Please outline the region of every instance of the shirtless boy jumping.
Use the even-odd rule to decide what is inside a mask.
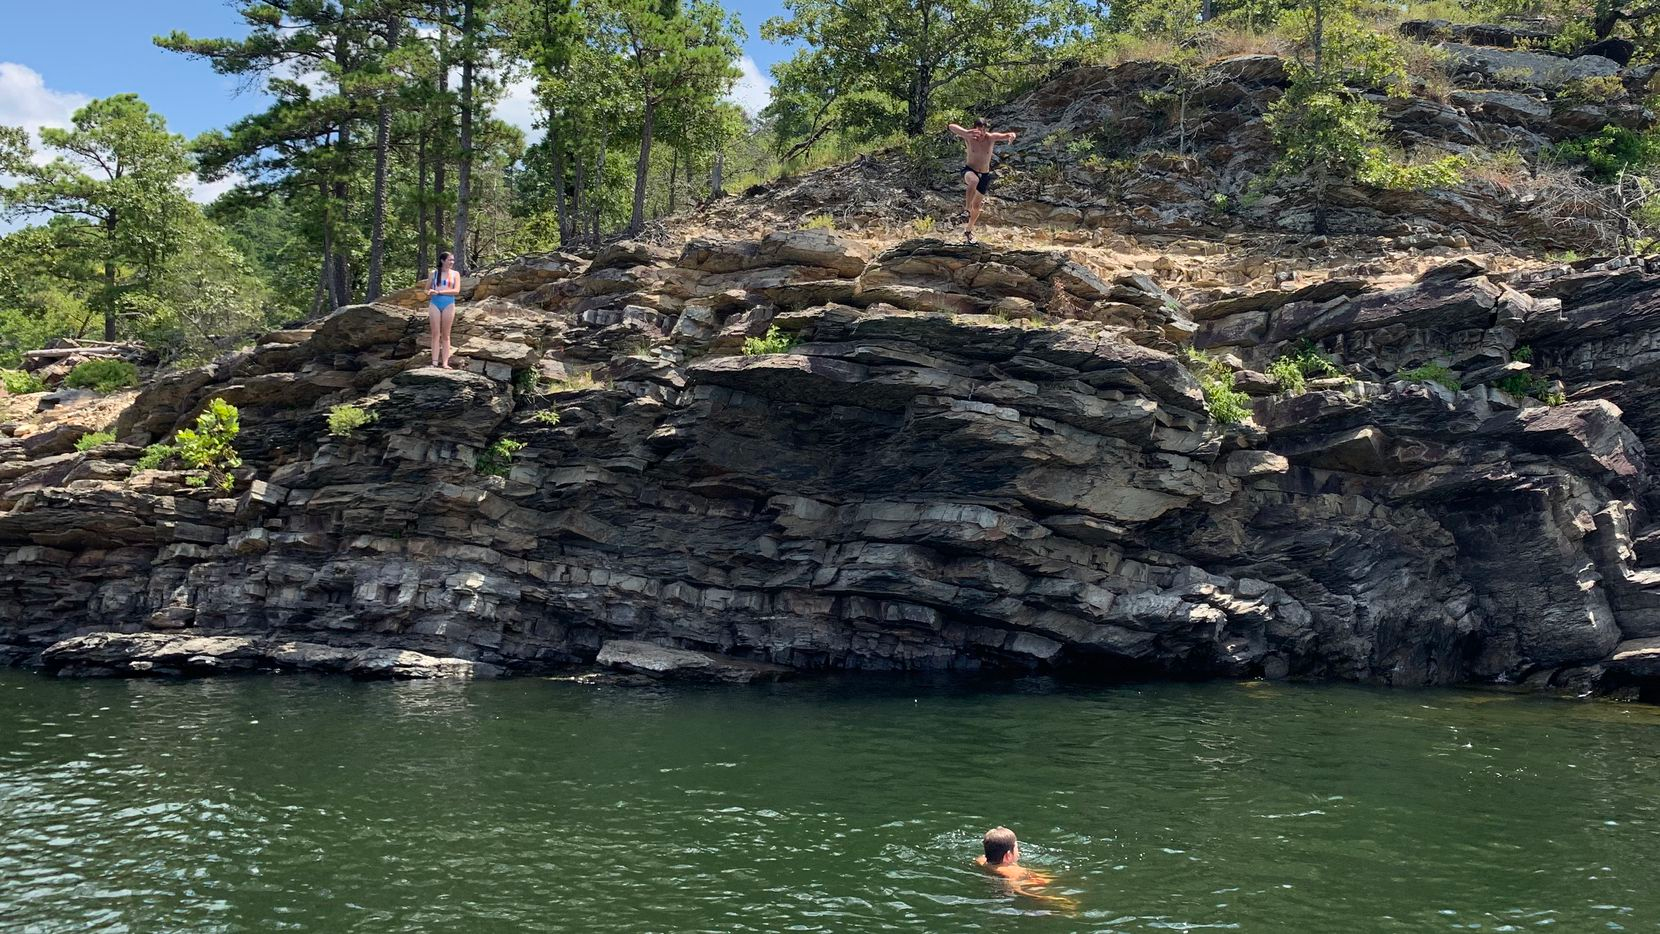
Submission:
[[[997,142],[1013,142],[1018,136],[1012,132],[996,133],[989,131],[987,121],[982,118],[974,120],[972,128],[966,129],[954,123],[948,125],[948,131],[964,141],[966,150],[966,163],[962,171],[962,179],[965,185],[966,241],[974,242],[974,229],[979,215],[982,199],[996,179],[996,174],[991,169],[993,148]]]

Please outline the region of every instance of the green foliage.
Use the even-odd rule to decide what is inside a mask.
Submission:
[[[165,121],[134,94],[123,94],[92,101],[74,113],[69,129],[45,128],[37,134],[47,153],[38,159],[23,136],[13,129],[0,144],[0,177],[12,176],[14,180],[0,190],[0,214],[14,219],[44,212],[59,218],[65,231],[74,231],[58,244],[73,253],[89,279],[102,278],[95,298],[103,314],[105,339],[114,339],[125,293],[152,283],[167,260],[179,250],[181,225],[195,210],[176,182],[191,168],[183,139],[167,131]]]
[[[1574,78],[1567,81],[1557,95],[1558,100],[1570,102],[1582,102],[1600,104],[1610,103],[1626,97],[1625,87],[1619,75],[1601,75]]]
[[[239,413],[236,407],[217,397],[209,402],[207,409],[198,415],[196,429],[180,429],[175,436],[175,454],[187,467],[205,471],[204,483],[211,478],[220,489],[228,489],[232,481],[229,471],[241,465],[240,456],[232,444],[239,431]]]
[[[1532,363],[1534,356],[1534,352],[1530,345],[1525,344],[1516,348],[1512,353],[1512,359],[1516,361],[1527,363]]]
[[[1356,179],[1365,184],[1388,190],[1414,190],[1419,191],[1453,186],[1462,181],[1471,162],[1463,155],[1446,155],[1423,163],[1408,163],[1392,159],[1380,146],[1369,149],[1356,174]]]
[[[42,380],[35,374],[20,370],[4,369],[0,371],[0,383],[9,394],[17,395],[41,392],[45,391],[46,387]]]
[[[783,333],[775,326],[770,326],[764,337],[758,338],[751,337],[745,340],[742,347],[742,354],[748,356],[789,353],[794,345],[794,338]]]
[[[532,395],[536,391],[539,380],[538,375],[534,369],[528,368],[523,368],[512,372],[512,387],[515,395],[522,397]]]
[[[1463,390],[1461,383],[1453,372],[1446,366],[1439,364],[1426,364],[1421,366],[1400,371],[1396,374],[1399,379],[1411,381],[1426,382],[1434,382],[1455,392]]]
[[[1268,367],[1267,374],[1275,379],[1283,391],[1295,394],[1305,391],[1307,379],[1334,378],[1350,379],[1330,356],[1326,354],[1311,342],[1305,339],[1299,343],[1295,350],[1276,359]]]
[[[1532,397],[1553,406],[1566,403],[1565,393],[1557,389],[1552,381],[1527,372],[1522,372],[1509,375],[1493,384],[1499,389],[1512,395]]]
[[[1299,366],[1291,358],[1282,356],[1271,363],[1267,370],[1267,375],[1274,379],[1282,391],[1294,394],[1300,394],[1306,387],[1306,377]]]
[[[77,451],[84,452],[103,445],[113,443],[115,439],[114,434],[108,431],[100,431],[86,434],[77,440],[75,447]]]
[[[475,471],[481,475],[492,476],[506,476],[512,464],[513,458],[518,451],[525,447],[525,443],[509,438],[503,437],[493,442],[480,454],[475,463]]]
[[[931,216],[925,216],[914,219],[910,225],[912,233],[918,236],[928,236],[934,233],[937,225],[935,219]]]
[[[347,404],[331,405],[327,418],[328,430],[331,435],[338,437],[349,437],[355,430],[378,420],[378,415],[357,405]]]
[[[86,360],[76,365],[64,379],[64,384],[71,388],[89,388],[104,393],[114,392],[138,385],[138,371],[135,364],[110,357]]]
[[[1251,416],[1250,400],[1248,396],[1234,388],[1234,374],[1227,366],[1213,356],[1203,351],[1188,346],[1184,351],[1185,361],[1200,383],[1208,412],[1213,419],[1219,422],[1231,424],[1242,422]]]
[[[964,108],[1006,90],[1020,63],[1039,58],[1042,47],[1059,35],[1066,22],[1041,0],[784,0],[785,15],[770,19],[761,27],[762,38],[798,49],[793,58],[774,67],[774,102],[764,114],[780,122],[786,139],[810,139],[834,129],[873,140],[898,131],[915,138],[929,131],[939,110]]]
[[[177,452],[175,446],[164,443],[155,443],[147,446],[142,453],[135,466],[135,470],[151,470],[160,468],[163,464],[175,457]]]
[[[187,486],[195,488],[203,488],[207,486],[208,482],[208,477],[200,474],[193,474],[185,477],[184,482]]]
[[[1660,166],[1660,131],[1637,131],[1609,125],[1593,136],[1561,143],[1551,148],[1547,153],[1552,159],[1563,164],[1582,165],[1592,178],[1600,182],[1611,182],[1624,171],[1640,171]]]
[[[533,413],[531,417],[534,421],[551,426],[560,424],[561,418],[560,412],[556,409],[549,408],[539,410]]]
[[[822,213],[809,217],[806,222],[802,224],[802,229],[817,229],[833,231],[837,228],[833,216],[827,213]]]

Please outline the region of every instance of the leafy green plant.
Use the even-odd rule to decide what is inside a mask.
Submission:
[[[327,419],[329,434],[338,437],[349,437],[355,430],[378,420],[378,415],[357,405],[347,404],[337,404],[330,408]]]
[[[1267,369],[1267,375],[1274,379],[1282,391],[1294,394],[1300,394],[1306,387],[1306,377],[1302,370],[1293,359],[1287,356],[1283,356],[1273,361]]]
[[[751,337],[745,340],[742,347],[742,354],[747,356],[789,353],[794,345],[794,338],[781,332],[775,325],[769,327],[764,337],[758,338]]]
[[[936,220],[931,216],[920,217],[912,221],[911,226],[913,233],[919,236],[925,236],[934,232],[936,228]]]
[[[1515,396],[1529,396],[1552,406],[1564,404],[1567,400],[1564,393],[1555,387],[1552,381],[1529,373],[1524,372],[1508,375],[1494,384],[1496,388]]]
[[[513,371],[511,385],[516,396],[527,396],[533,394],[537,387],[539,381],[537,372],[530,368],[523,368]]]
[[[1234,373],[1223,363],[1204,351],[1189,347],[1184,350],[1184,356],[1189,368],[1199,381],[1209,415],[1216,421],[1230,424],[1242,422],[1251,415],[1250,400],[1247,395],[1234,389]]]
[[[185,485],[195,488],[205,488],[208,482],[207,477],[199,474],[193,474],[184,478]]]
[[[549,408],[536,411],[531,416],[532,420],[549,425],[555,425],[560,424],[561,418],[560,412],[556,409]]]
[[[1426,364],[1421,366],[1400,371],[1396,374],[1399,379],[1411,381],[1426,382],[1433,382],[1456,392],[1462,390],[1461,383],[1453,372],[1446,366],[1439,364]]]
[[[175,434],[176,455],[186,466],[203,471],[220,488],[227,489],[232,485],[232,479],[228,471],[240,466],[242,462],[232,443],[239,432],[239,413],[236,407],[216,397],[198,417],[196,429],[182,429]]]
[[[135,470],[148,470],[157,469],[176,455],[176,449],[173,445],[162,443],[155,443],[147,446],[142,453],[135,466]]]
[[[1534,352],[1530,345],[1521,345],[1512,352],[1512,359],[1516,361],[1527,363],[1531,363],[1534,357]]]
[[[802,229],[820,229],[833,231],[837,228],[833,216],[827,213],[822,213],[811,217],[802,225]]]
[[[1625,86],[1618,75],[1601,75],[1574,78],[1567,81],[1557,95],[1558,99],[1572,102],[1609,103],[1624,97],[1626,93]]]
[[[113,433],[108,431],[100,431],[84,435],[76,441],[75,449],[82,452],[111,443],[115,440]]]
[[[1559,163],[1584,166],[1589,175],[1599,182],[1612,182],[1623,170],[1642,170],[1660,165],[1660,131],[1637,131],[1609,125],[1591,137],[1563,142],[1546,150],[1547,157]]]
[[[1307,380],[1311,378],[1338,378],[1350,380],[1333,359],[1308,340],[1301,340],[1293,351],[1274,360],[1268,368],[1267,374],[1275,379],[1283,391],[1295,394],[1302,392],[1306,387]]]
[[[0,383],[9,394],[17,395],[41,392],[45,391],[46,387],[42,380],[35,374],[24,371],[12,369],[0,370]]]
[[[506,476],[511,466],[515,454],[527,445],[524,443],[504,436],[493,442],[480,454],[475,463],[475,471],[481,475],[492,476]]]
[[[122,360],[107,358],[86,360],[76,365],[64,380],[64,385],[73,388],[88,388],[105,393],[136,386],[138,382],[138,371],[136,365]]]

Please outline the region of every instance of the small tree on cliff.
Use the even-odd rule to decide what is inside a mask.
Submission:
[[[1378,187],[1400,189],[1432,187],[1457,182],[1462,159],[1451,155],[1422,165],[1408,166],[1391,159],[1382,144],[1386,124],[1380,107],[1357,92],[1355,87],[1380,89],[1392,96],[1407,96],[1410,85],[1396,39],[1367,27],[1358,15],[1356,0],[1307,0],[1302,6],[1285,14],[1281,25],[1295,43],[1296,54],[1288,63],[1292,86],[1270,109],[1267,119],[1281,152],[1275,171],[1276,176],[1306,174],[1314,207],[1314,232],[1326,233],[1329,190],[1334,183],[1357,181]]]

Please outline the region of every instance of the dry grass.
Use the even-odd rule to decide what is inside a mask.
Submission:
[[[1275,33],[1231,28],[1221,28],[1207,33],[1202,40],[1206,59],[1217,59],[1240,55],[1253,55],[1260,54],[1281,55],[1289,52],[1290,44],[1286,38]]]
[[[1487,182],[1509,190],[1521,190],[1533,183],[1533,173],[1524,157],[1514,149],[1492,152],[1470,153],[1470,163],[1465,171],[1468,178]]]
[[[1133,61],[1171,61],[1178,57],[1179,49],[1174,42],[1160,37],[1127,35],[1114,37],[1099,48],[1096,64],[1114,67]]]

